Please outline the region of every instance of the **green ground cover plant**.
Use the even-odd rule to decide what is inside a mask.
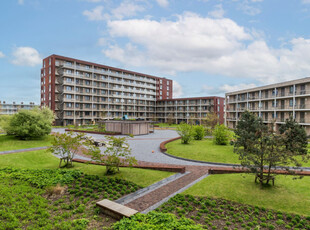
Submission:
[[[20,228],[35,229],[93,229],[111,225],[115,221],[107,216],[103,215],[95,205],[98,200],[106,199],[115,200],[122,196],[135,191],[141,187],[131,182],[116,178],[101,178],[98,176],[85,174],[79,171],[65,170],[31,170],[9,169],[0,169],[0,218],[1,228],[6,229],[16,229]],[[54,184],[61,184],[56,186]]]
[[[0,151],[5,151],[22,149],[33,148],[37,147],[50,146],[53,139],[53,136],[49,135],[50,136],[43,136],[45,137],[29,140],[20,140],[13,136],[4,135],[0,135]]]
[[[128,219],[123,219],[113,225],[113,230],[127,230],[146,229],[159,230],[163,229],[176,230],[200,230],[204,229],[199,225],[196,225],[194,221],[184,217],[178,218],[174,215],[167,213],[153,212],[146,214],[141,214],[139,213]]]
[[[226,199],[240,203],[245,204],[267,208],[289,213],[294,213],[296,214],[310,216],[310,177],[306,176],[302,179],[295,179],[291,176],[278,175],[276,186],[266,186],[262,188],[259,184],[253,183],[254,179],[252,174],[224,174],[220,175],[211,175],[204,179],[182,193],[197,196],[206,196],[216,198],[221,198]]]
[[[59,159],[46,150],[42,150],[38,151],[34,151],[17,153],[4,155],[0,155],[0,167],[11,167],[13,164],[15,168],[27,169],[54,169],[58,168]],[[120,173],[108,177],[122,179],[130,181],[144,187],[148,186],[169,176],[174,174],[170,172],[151,170],[135,168],[122,168]],[[71,170],[75,169],[91,175],[96,175],[100,177],[104,177],[105,167],[103,166],[88,164],[78,163],[74,162],[74,168],[70,169]]]
[[[225,163],[240,164],[240,161],[237,154],[233,152],[233,145],[217,145],[213,143],[212,139],[204,139],[200,141],[194,140],[190,143],[186,145],[182,144],[180,140],[177,140],[166,144],[167,152],[169,154],[185,158],[204,161],[211,162]],[[310,167],[310,161],[301,165],[304,167]],[[308,145],[308,154],[310,154],[310,145]]]
[[[156,210],[165,213],[170,213],[174,214],[180,218],[190,218],[198,224],[204,225],[204,228],[211,229],[249,229],[247,230],[256,229],[254,230],[264,229],[268,230],[275,229],[310,229],[310,216],[305,216],[277,211],[261,207],[241,204],[224,199],[218,199],[207,197],[197,197],[190,195],[179,194],[171,198],[171,199]]]

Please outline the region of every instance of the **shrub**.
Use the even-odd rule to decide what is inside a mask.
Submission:
[[[193,127],[190,125],[185,123],[181,123],[177,128],[177,131],[178,133],[181,137],[181,143],[184,144],[188,144],[192,141],[193,137]]]
[[[195,225],[193,220],[192,220],[182,217],[178,220],[175,215],[172,214],[160,213],[152,211],[152,212],[145,214],[147,215],[138,213],[130,218],[124,218],[118,222],[113,225],[113,229],[116,230],[125,229],[127,230],[144,229],[162,230],[164,226],[164,229],[183,229],[200,230],[204,229],[199,225]]]
[[[196,126],[194,128],[194,135],[193,135],[195,140],[202,140],[204,138],[205,132],[204,127],[200,125]]]
[[[213,133],[214,139],[215,144],[220,145],[227,145],[231,136],[231,132],[229,130],[226,126],[222,124],[223,125],[217,125],[215,128]]]
[[[8,134],[12,134],[20,139],[29,139],[38,138],[47,135],[51,132],[52,124],[54,120],[54,114],[50,109],[45,107],[41,109],[37,108],[30,110],[22,110],[12,116],[9,120],[9,125],[3,127]]]

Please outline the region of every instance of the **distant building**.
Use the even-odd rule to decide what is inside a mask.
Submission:
[[[220,97],[216,97],[202,97],[182,98],[159,100],[156,103],[156,117],[159,122],[166,122],[170,120],[174,123],[187,122],[187,123],[191,120],[198,124],[201,124],[201,121],[206,118],[208,113],[213,113],[217,114],[221,124],[224,123],[224,98]]]
[[[183,121],[187,121],[192,118],[200,120],[209,112],[223,111],[224,106],[223,103],[218,103],[218,99],[224,101],[224,98],[194,98],[172,99],[173,91],[173,81],[168,79],[94,63],[57,55],[51,55],[43,60],[43,65],[41,71],[41,106],[45,105],[52,109],[56,114],[56,125],[86,124],[97,121],[104,118],[109,119],[125,117],[129,119],[134,118],[139,118],[145,120],[156,120],[165,121],[173,115],[176,122]],[[224,117],[222,112],[217,113],[222,121]],[[176,107],[176,103],[180,103],[184,102]],[[174,107],[170,107],[170,103],[173,103]],[[162,109],[167,109],[167,111],[162,112]],[[178,107],[182,107],[183,111]]]
[[[9,115],[17,113],[19,110],[24,109],[28,110],[34,108],[36,105],[32,102],[28,103],[30,104],[25,104],[22,102],[19,104],[17,104],[14,102],[10,104],[11,103],[6,103],[5,101],[1,102],[0,100],[0,115]]]
[[[235,128],[243,112],[247,110],[252,112],[263,119],[264,123],[275,123],[275,130],[278,130],[281,125],[291,116],[300,124],[305,127],[308,134],[310,134],[310,77],[299,79],[275,84],[232,92],[226,93],[226,108],[225,121],[227,126],[231,128]]]

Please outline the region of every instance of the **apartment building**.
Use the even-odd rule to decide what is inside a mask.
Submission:
[[[131,71],[85,61],[57,55],[51,55],[43,60],[43,66],[41,70],[41,105],[49,106],[56,114],[56,125],[87,124],[103,119],[121,118],[126,115],[127,118],[166,121],[174,115],[175,122],[186,121],[190,119],[195,119],[199,123],[208,112],[216,112],[223,122],[224,116],[224,98],[216,97],[190,98],[172,99],[173,91],[173,81],[168,79]]]
[[[0,100],[0,115],[11,115],[17,113],[19,110],[24,109],[29,110],[35,107],[36,105],[32,102],[28,103],[30,104],[24,104],[22,101],[20,104],[14,103],[16,102],[10,103],[6,103],[5,101],[1,102]]]
[[[215,113],[218,115],[221,124],[224,123],[224,98],[220,97],[194,97],[190,98],[185,98],[169,99],[161,100],[157,101],[156,106],[156,117],[159,122],[164,122],[171,121],[174,123],[186,122],[193,121],[197,124],[201,124],[201,121],[206,118],[208,113]]]
[[[56,125],[83,124],[94,122],[104,118],[107,119],[123,117],[125,114],[129,118],[140,118],[149,120],[155,118],[155,108],[156,100],[168,99],[172,99],[172,88],[173,84],[172,80],[103,65],[61,56],[57,55],[51,55],[43,60],[43,66],[41,70],[41,105],[45,105],[51,108],[56,114]]]
[[[291,116],[305,128],[308,134],[310,134],[310,77],[299,79],[255,88],[226,93],[225,97],[226,103],[225,124],[231,128],[235,128],[238,121],[243,111],[248,110],[254,113],[258,116],[262,118],[265,123],[275,123],[275,130],[278,130],[281,125]]]

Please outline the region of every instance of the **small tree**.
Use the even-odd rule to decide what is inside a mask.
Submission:
[[[211,128],[211,130],[215,130],[214,129],[217,124],[219,124],[219,118],[217,114],[215,113],[210,113],[212,112],[208,113],[207,114],[207,115],[205,119],[203,120],[202,121],[203,125],[207,127]]]
[[[216,125],[214,130],[213,133],[214,138],[213,139],[215,144],[218,145],[227,145],[231,137],[232,136],[230,131],[229,130],[226,126],[222,124],[223,125]]]
[[[100,151],[99,148],[93,147],[90,140],[85,137],[85,134],[76,134],[76,135],[71,132],[68,133],[58,134],[54,136],[54,140],[52,141],[52,145],[49,149],[53,154],[58,155],[59,155],[60,159],[59,167],[60,167],[63,160],[65,164],[61,167],[74,167],[72,161],[75,156],[78,152],[79,151],[83,151],[83,154],[87,152],[82,150],[83,144],[91,148],[89,149],[92,153]]]
[[[137,163],[137,160],[133,157],[131,155],[131,150],[128,143],[127,144],[126,139],[125,137],[121,137],[107,136],[108,141],[106,145],[106,149],[103,154],[97,151],[95,151],[91,152],[92,160],[102,163],[106,165],[106,174],[109,175],[119,172],[119,170],[120,166],[127,165],[132,166]]]
[[[173,113],[169,113],[166,120],[167,122],[167,124],[171,125],[175,123],[174,116],[174,114]]]
[[[201,140],[203,139],[205,135],[205,131],[203,126],[199,125],[198,125],[194,127],[194,135],[193,135],[195,140]]]
[[[50,109],[45,107],[40,109],[39,108],[35,108],[31,110],[22,110],[15,114],[11,118],[8,126],[4,127],[6,132],[15,136],[21,139],[27,139],[38,138],[47,135],[51,132],[52,124],[54,118],[54,114]]]
[[[184,144],[188,144],[192,141],[193,137],[193,127],[191,125],[184,123],[180,123],[182,124],[178,125],[177,129],[177,133],[181,136],[181,143]]]
[[[268,184],[271,180],[274,181],[273,170],[277,167],[287,170],[288,173],[295,174],[288,165],[293,164],[298,167],[301,166],[301,162],[307,162],[310,156],[304,155],[300,158],[300,153],[305,153],[307,145],[303,144],[307,141],[306,135],[304,135],[305,130],[301,131],[298,123],[287,120],[285,124],[282,129],[282,134],[278,134],[274,133],[273,129],[264,124],[262,120],[249,112],[243,114],[239,121],[235,132],[237,136],[234,148],[234,151],[238,154],[241,161],[241,165],[249,169],[255,173],[255,181],[259,181],[261,185]],[[298,135],[298,137],[290,138],[293,134]]]

